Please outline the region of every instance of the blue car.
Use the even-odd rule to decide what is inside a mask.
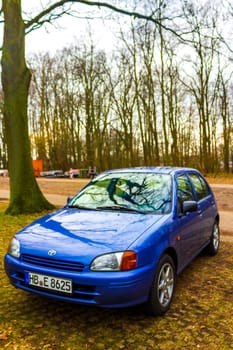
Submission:
[[[153,315],[162,315],[168,310],[172,301],[177,275],[204,249],[212,256],[218,252],[220,239],[219,226],[219,215],[214,196],[207,182],[199,171],[189,168],[161,167],[142,167],[106,171],[92,180],[76,195],[67,201],[64,207],[35,221],[17,233],[11,241],[4,260],[5,270],[11,282],[15,287],[44,296],[71,302],[114,308],[123,307],[144,303],[147,312]]]

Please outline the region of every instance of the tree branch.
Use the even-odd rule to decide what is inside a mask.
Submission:
[[[127,10],[102,1],[78,0],[62,0],[56,2],[44,10],[32,19],[25,23],[25,28],[27,33],[28,33],[35,29],[41,26],[45,23],[50,23],[54,20],[59,18],[65,14],[70,14],[71,8],[69,10],[65,10],[64,7],[67,3],[71,5],[76,3],[90,6],[94,6],[100,8],[106,8],[114,12],[129,16],[135,18],[141,19],[152,22],[156,25],[161,27],[166,30],[170,32],[184,42],[186,40],[182,37],[184,33],[179,33],[170,27],[163,24],[161,20],[156,19],[154,16],[154,12],[150,15],[143,14],[138,12],[132,11]],[[52,14],[52,11],[59,8],[64,8],[59,14]],[[46,19],[45,17],[49,15]]]

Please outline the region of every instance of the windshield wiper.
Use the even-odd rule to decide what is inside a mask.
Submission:
[[[68,208],[73,208],[85,210],[98,210],[98,208],[89,207],[78,205],[74,205],[70,204],[72,205],[67,205]]]
[[[132,208],[127,207],[125,206],[117,205],[113,205],[111,206],[98,206],[97,209],[99,210],[103,209],[104,210],[111,210],[124,211],[129,212],[140,213],[144,214],[146,213],[145,211]]]

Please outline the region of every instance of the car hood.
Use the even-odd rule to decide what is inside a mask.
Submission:
[[[48,251],[52,250],[56,252],[55,259],[73,260],[79,258],[79,261],[85,264],[89,264],[94,257],[108,252],[125,250],[129,248],[135,240],[163,217],[159,215],[104,211],[82,210],[64,208],[54,213],[46,216],[29,225],[19,232],[17,236],[21,244],[21,253],[48,257]]]

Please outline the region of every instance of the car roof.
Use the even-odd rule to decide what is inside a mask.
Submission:
[[[195,172],[199,173],[199,171],[193,168],[182,167],[164,166],[159,166],[157,167],[135,167],[116,169],[108,170],[104,172],[105,174],[118,173],[124,173],[131,172],[140,173],[147,172],[165,174],[174,175],[175,173],[190,172]]]

